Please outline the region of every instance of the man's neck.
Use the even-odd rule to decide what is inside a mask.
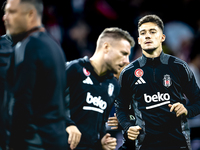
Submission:
[[[40,26],[37,26],[27,31],[23,32],[20,33],[15,35],[11,35],[12,41],[13,41],[13,45],[14,45],[18,42],[23,40],[24,39],[28,36],[29,36],[29,34],[33,33],[33,32],[41,30],[42,32],[44,29],[44,28]]]
[[[142,52],[146,57],[150,58],[154,58],[159,57],[162,51],[162,49],[158,49],[154,50],[150,51],[152,50],[142,50]]]
[[[104,64],[102,62],[104,61],[100,60],[102,61],[98,61],[102,58],[94,56],[93,56],[90,58],[90,62],[94,69],[94,70],[98,76],[102,76],[106,74],[107,72],[108,71],[104,68],[106,68]]]

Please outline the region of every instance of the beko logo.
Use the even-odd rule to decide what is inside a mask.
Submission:
[[[151,96],[146,94],[144,94],[144,100],[148,103],[152,102],[150,101],[156,102],[168,100],[170,100],[170,95],[168,93],[160,94],[160,92],[156,92],[158,93]]]
[[[170,102],[169,99],[170,101],[170,95],[168,93],[164,93],[156,92],[158,93],[151,96],[146,94],[144,94],[144,99],[146,103],[155,102],[161,102],[161,103],[154,105],[146,107],[146,109],[149,109],[161,106],[167,104],[171,103]]]
[[[107,107],[107,103],[101,99],[101,96],[95,97],[92,96],[90,92],[87,92],[86,102],[89,104],[93,104],[95,106],[99,107],[99,108],[88,106],[84,106],[83,109],[86,110],[91,110],[96,111],[102,113],[103,113],[103,112],[106,108]]]

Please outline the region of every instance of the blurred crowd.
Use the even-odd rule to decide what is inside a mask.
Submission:
[[[166,1],[154,0],[71,0],[63,1],[59,0],[53,1],[44,0],[45,8],[43,19],[43,24],[49,32],[62,46],[65,52],[67,59],[70,60],[81,57],[86,55],[90,56],[94,53],[96,38],[97,40],[99,34],[104,28],[116,26],[129,31],[132,36],[137,40],[137,23],[140,18],[146,14],[156,14],[161,17],[165,25],[165,33],[167,37],[165,43],[165,47],[164,51],[168,53],[173,54],[188,62],[190,61],[190,54],[192,45],[195,38],[199,36],[200,28],[200,16],[198,16],[198,8],[199,0],[170,0]],[[140,55],[140,48],[137,44],[132,52],[131,59],[132,61]],[[5,30],[2,21],[0,27],[0,35],[5,34]],[[3,9],[1,12],[1,16],[3,16]],[[6,0],[1,0],[2,4]]]
[[[43,19],[43,23],[47,30],[52,36],[62,47],[68,61],[85,56],[86,55],[90,57],[94,52],[98,35],[107,27],[119,27],[128,31],[134,38],[137,42],[137,21],[143,16],[147,14],[157,14],[164,22],[165,26],[164,33],[166,36],[166,40],[163,45],[163,51],[181,58],[189,64],[196,77],[198,85],[200,85],[200,32],[200,25],[199,4],[200,0],[169,0],[165,1],[157,0],[65,0],[67,1],[60,0],[52,1],[44,0],[45,9]],[[193,134],[195,133],[200,133],[200,116],[190,119],[190,124],[192,135],[192,139],[195,144],[199,144],[200,135]],[[136,45],[132,50],[130,58],[131,61],[141,56],[141,50],[136,41]],[[5,34],[5,29],[2,20],[0,23],[0,35]],[[4,11],[1,9],[1,16],[3,16]],[[0,0],[2,6],[5,0]]]

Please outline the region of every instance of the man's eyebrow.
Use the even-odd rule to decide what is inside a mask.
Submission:
[[[143,29],[138,32],[146,31],[146,29]]]
[[[152,31],[150,30],[157,30],[155,28],[152,28],[148,29],[143,29],[138,32],[140,32],[148,30]]]
[[[122,49],[121,52],[122,53],[128,55],[130,53],[128,52],[127,51]]]
[[[155,30],[157,29],[154,28],[150,29],[151,32],[151,30]]]

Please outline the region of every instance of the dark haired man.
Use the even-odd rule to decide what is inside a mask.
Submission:
[[[69,135],[68,141],[71,149],[83,150],[97,150],[101,149],[108,150],[114,150],[116,147],[116,139],[111,137],[108,133],[106,135],[105,125],[114,102],[119,93],[119,85],[116,79],[113,75],[119,72],[121,68],[129,63],[129,58],[131,47],[134,46],[134,41],[127,31],[125,31],[119,28],[106,28],[100,35],[97,41],[97,46],[94,55],[90,58],[87,57],[75,60],[67,64],[67,94],[66,99],[68,99],[70,120],[68,120],[66,130]]]
[[[138,42],[141,46],[143,55],[139,58],[128,65],[122,72],[119,79],[121,86],[121,90],[116,105],[116,113],[120,124],[127,133],[129,139],[136,141],[136,149],[147,150],[186,150],[191,149],[190,144],[190,133],[187,122],[187,117],[192,117],[200,113],[200,90],[195,80],[193,73],[185,62],[175,57],[163,53],[162,48],[162,43],[165,39],[165,35],[163,33],[163,28],[164,28],[162,20],[157,15],[147,15],[140,19],[138,25],[138,31],[139,33]],[[136,123],[131,123],[127,117],[128,115],[128,106],[131,102],[134,109],[134,114],[136,118]],[[186,106],[185,94],[192,104],[190,106]]]
[[[5,13],[3,17],[7,33],[11,36],[14,48],[14,80],[15,84],[14,89],[15,104],[14,104],[11,133],[10,142],[10,147],[16,150],[34,150],[32,149],[42,150],[46,149],[51,150],[65,150],[67,146],[67,140],[65,128],[66,128],[64,102],[64,92],[66,87],[65,70],[65,59],[63,51],[57,43],[51,38],[47,34],[42,26],[41,20],[42,20],[43,5],[42,0],[7,0],[5,7]]]

